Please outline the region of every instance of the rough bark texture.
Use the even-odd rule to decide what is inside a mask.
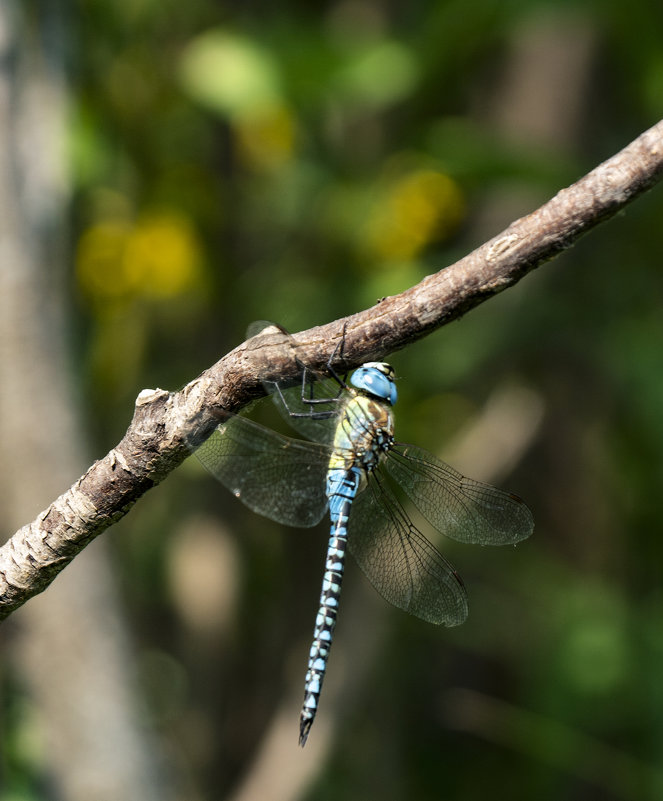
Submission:
[[[138,397],[132,422],[122,441],[32,522],[20,529],[0,551],[0,614],[2,618],[48,586],[58,572],[95,537],[125,514],[141,495],[164,478],[191,453],[187,443],[199,443],[213,431],[222,410],[235,411],[262,392],[258,376],[294,376],[298,368],[290,350],[268,335],[245,342],[177,393],[145,389]],[[363,361],[377,359],[420,338],[517,282],[527,273],[572,245],[581,235],[614,214],[656,182],[663,171],[663,122],[658,123],[617,154],[534,212],[512,223],[507,229],[458,262],[427,278],[402,294],[386,298],[365,312],[295,335],[300,357],[312,366],[322,368],[337,343],[343,338],[343,362],[337,366],[349,368]]]

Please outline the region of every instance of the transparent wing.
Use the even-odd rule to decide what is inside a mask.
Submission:
[[[334,379],[312,370],[302,364],[302,373],[296,380],[277,382],[263,381],[263,385],[279,410],[282,416],[294,430],[311,440],[330,444],[333,438],[343,393],[343,387]],[[279,325],[263,321],[251,323],[246,336],[256,336],[268,331],[272,342],[280,336],[285,346],[292,350],[293,358],[297,358],[297,345],[289,333]]]
[[[325,446],[283,436],[243,417],[231,416],[215,430],[208,440],[195,451],[197,458],[220,482],[253,511],[281,523],[292,526],[309,527],[320,521],[326,511],[325,481],[330,452]]]
[[[497,545],[512,544],[529,537],[533,530],[534,524],[531,512],[521,499],[514,495],[495,488],[487,484],[469,479],[425,450],[409,445],[400,445],[390,449],[384,468],[402,488],[419,511],[437,530],[454,539],[468,544]]]
[[[460,577],[452,566],[414,525],[397,499],[384,480],[375,473],[370,476],[368,487],[357,496],[353,503],[349,521],[348,542],[350,551],[369,580],[383,598],[397,607],[428,622],[450,626],[457,625],[465,620],[468,612],[466,591]]]

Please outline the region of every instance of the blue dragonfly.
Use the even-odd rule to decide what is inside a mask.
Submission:
[[[302,365],[301,381],[294,384],[264,382],[266,388],[293,429],[316,442],[286,437],[245,417],[230,415],[195,452],[202,464],[243,503],[257,513],[289,526],[312,527],[328,513],[331,525],[319,605],[309,657],[301,715],[299,743],[304,747],[316,714],[338,611],[347,547],[373,586],[389,603],[427,622],[449,626],[461,624],[468,615],[467,594],[457,571],[413,523],[403,503],[406,497],[435,529],[460,542],[484,545],[515,544],[531,535],[534,525],[530,510],[518,496],[467,478],[422,448],[395,442],[393,407],[397,400],[394,370],[387,362],[368,362],[352,373],[349,383],[332,369],[333,353],[324,377]],[[270,332],[278,331],[296,355],[296,346],[284,330],[271,326]]]

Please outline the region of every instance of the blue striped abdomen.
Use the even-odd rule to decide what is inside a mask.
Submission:
[[[326,494],[328,499],[331,528],[319,607],[309,659],[305,690],[305,698],[300,717],[300,745],[304,745],[316,713],[337,617],[347,544],[348,521],[353,500],[366,485],[368,475],[384,457],[393,440],[393,416],[388,403],[358,394],[351,394],[343,408],[335,434],[327,477]]]
[[[330,469],[327,478],[327,495],[329,499],[329,507],[331,527],[321,593],[319,610],[316,619],[312,646],[310,652],[305,687],[305,697],[300,717],[300,745],[304,746],[316,713],[337,617],[347,544],[347,526],[352,502],[358,490],[363,474],[360,468],[354,467],[349,470],[339,469]]]

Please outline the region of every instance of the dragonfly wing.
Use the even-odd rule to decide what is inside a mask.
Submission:
[[[467,478],[425,450],[409,445],[400,445],[391,449],[385,464],[386,470],[401,487],[420,512],[435,528],[453,539],[469,544],[496,545],[513,544],[530,536],[534,526],[533,518],[529,509],[520,498],[484,483]]]
[[[198,459],[219,481],[247,506],[255,512],[286,525],[308,527],[320,521],[327,507],[325,481],[330,452],[324,445],[293,439],[279,434],[243,417],[230,415],[195,452]]]
[[[365,490],[359,494],[353,503],[349,524],[348,543],[350,551],[369,580],[384,599],[407,612],[428,622],[450,626],[464,622],[468,612],[466,591],[461,579],[452,566],[414,525],[384,480],[373,473]]]

